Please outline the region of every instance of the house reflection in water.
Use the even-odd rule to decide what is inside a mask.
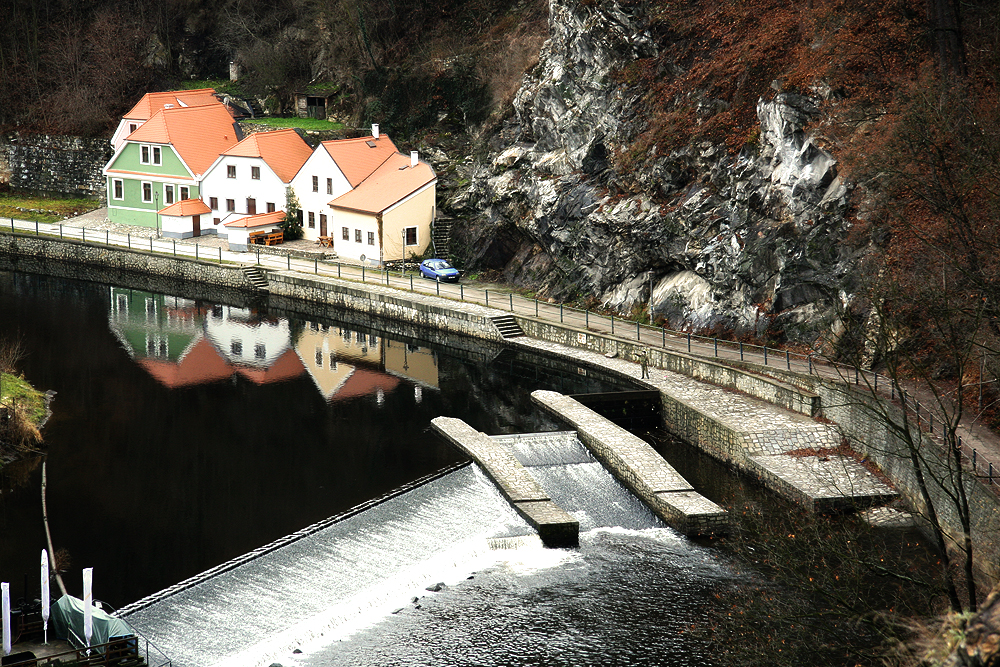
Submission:
[[[247,309],[221,305],[206,306],[192,300],[115,287],[111,287],[110,328],[134,361],[160,383],[172,389],[225,380],[237,374],[258,385],[293,379],[307,372],[324,398],[332,402],[371,394],[381,405],[386,394],[396,390],[404,379],[414,384],[414,399],[419,403],[424,388],[438,388],[438,359],[432,350],[385,339],[375,335],[309,322],[294,336],[287,320],[266,317]]]

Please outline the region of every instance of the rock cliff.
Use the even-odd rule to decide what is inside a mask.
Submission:
[[[649,306],[673,328],[723,328],[761,333],[769,326],[793,339],[808,340],[827,325],[850,282],[856,255],[846,244],[849,185],[838,175],[837,161],[806,126],[821,119],[820,98],[780,92],[758,102],[759,138],[735,155],[723,146],[701,141],[664,155],[652,150],[635,170],[624,171],[619,160],[645,126],[641,103],[643,92],[615,74],[637,59],[652,57],[662,47],[650,33],[642,2],[550,0],[549,35],[535,68],[525,77],[506,121],[487,139],[484,153],[460,167],[462,185],[452,192],[443,210],[465,222],[457,226],[452,250],[467,267],[501,270],[506,281],[559,300],[574,298],[627,314]],[[702,105],[704,114],[725,106],[724,102]]]

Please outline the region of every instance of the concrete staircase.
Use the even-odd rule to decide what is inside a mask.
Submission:
[[[497,317],[490,318],[502,337],[506,339],[518,337],[526,335],[516,321],[513,315],[506,315]]]
[[[450,259],[450,240],[453,220],[449,218],[439,218],[434,221],[432,228],[432,243],[435,257],[445,259]]]
[[[268,292],[269,288],[269,284],[263,272],[256,266],[245,266],[241,269],[253,287],[255,291],[264,292]]]

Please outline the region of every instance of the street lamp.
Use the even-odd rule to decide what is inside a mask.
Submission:
[[[159,211],[158,202],[158,192],[154,192],[154,206],[156,210],[155,214],[156,218],[156,234],[158,239],[160,237],[159,224],[159,216],[158,209]]]

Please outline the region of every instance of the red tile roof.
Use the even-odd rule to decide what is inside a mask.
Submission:
[[[211,209],[200,199],[186,199],[178,201],[171,205],[160,210],[159,214],[168,216],[183,217],[210,213]]]
[[[197,175],[203,174],[218,158],[221,153],[238,143],[240,137],[232,119],[224,105],[214,105],[159,110],[136,130],[128,136],[127,140],[172,145],[191,170]]]
[[[171,104],[181,108],[217,104],[222,105],[221,101],[215,97],[214,88],[179,91],[171,91],[147,93],[123,118],[131,120],[148,120],[158,111]]]
[[[224,226],[239,228],[248,228],[279,224],[285,219],[285,212],[281,210],[267,213],[262,213],[237,219],[229,222],[224,223]]]
[[[351,398],[374,394],[381,388],[385,393],[392,392],[400,383],[400,379],[382,372],[368,370],[361,367],[356,367],[353,373],[340,386],[328,400],[334,402]]]
[[[378,140],[371,136],[355,139],[334,140],[322,142],[322,146],[326,149],[343,173],[352,187],[356,187],[369,176],[392,155],[397,153],[397,149],[387,135],[381,134]]]
[[[395,152],[367,178],[350,191],[330,201],[329,207],[351,210],[374,214],[380,213],[421,188],[437,180],[433,170],[427,163],[419,162],[415,167],[411,167],[410,157]]]
[[[165,360],[148,357],[137,359],[137,363],[161,383],[171,388],[201,384],[226,379],[232,375],[232,368],[218,353],[214,346],[206,338],[201,338],[191,347],[183,357],[175,363]]]
[[[283,182],[288,183],[312,153],[312,149],[293,128],[254,133],[223,153],[224,155],[262,158],[265,162]]]

